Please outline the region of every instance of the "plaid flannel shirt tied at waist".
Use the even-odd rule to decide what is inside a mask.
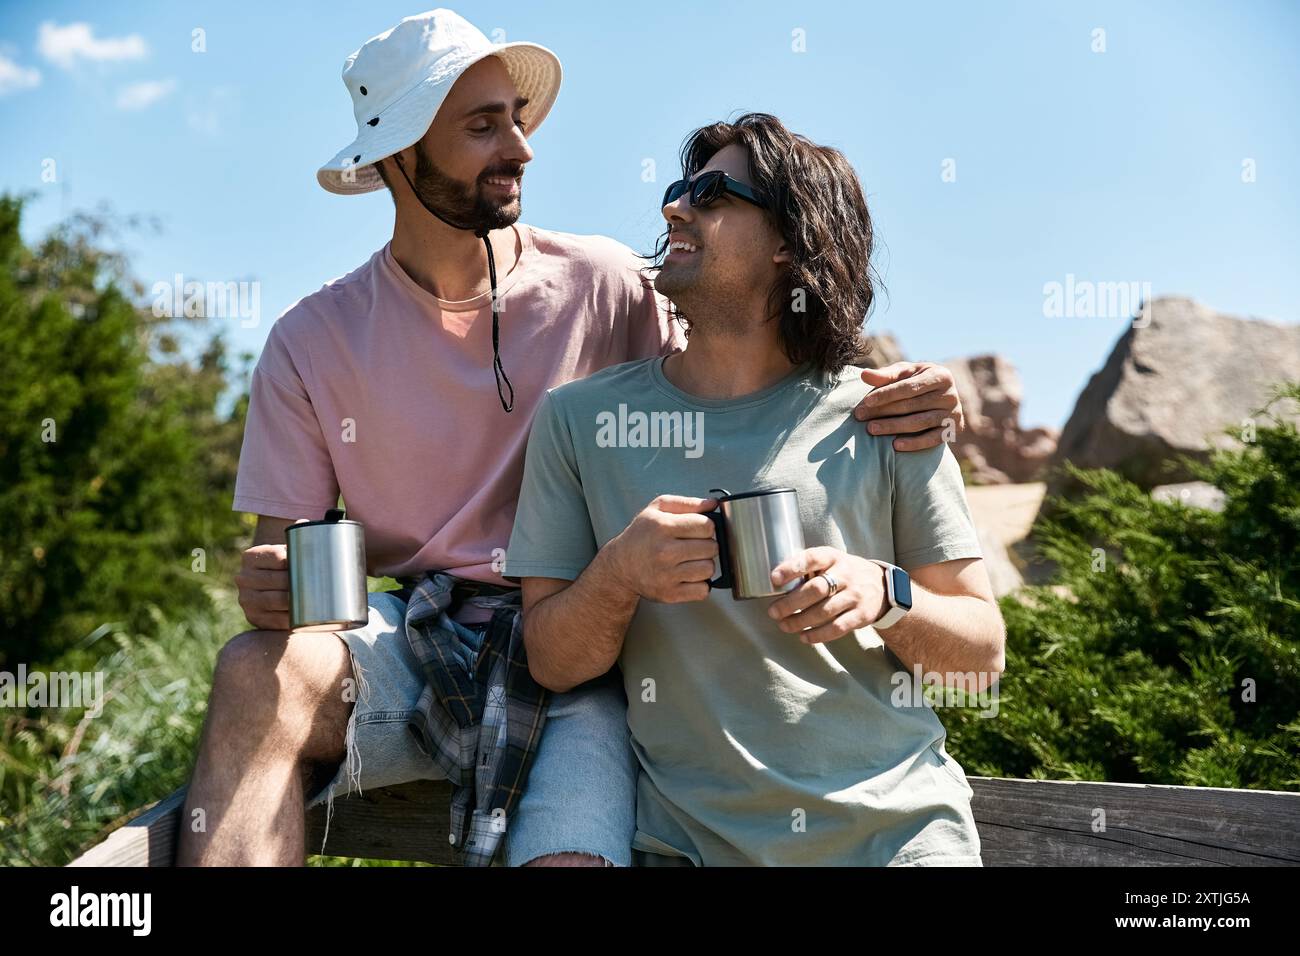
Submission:
[[[545,723],[549,692],[534,681],[529,672],[522,632],[521,591],[462,579],[433,570],[419,577],[400,579],[409,594],[405,622],[409,643],[423,670],[427,682],[408,725],[418,744],[453,786],[449,840],[468,866],[490,866],[502,841],[510,817],[523,794]],[[477,604],[494,608],[476,660],[451,626],[448,614],[471,596]]]

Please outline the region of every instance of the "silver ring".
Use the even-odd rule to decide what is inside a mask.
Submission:
[[[830,590],[828,597],[834,596],[840,588],[840,586],[836,579],[828,573],[824,572],[818,572],[817,576],[823,577],[826,581]]]

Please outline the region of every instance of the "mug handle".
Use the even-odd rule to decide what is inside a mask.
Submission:
[[[725,519],[720,506],[705,515],[715,524],[715,533],[718,544],[720,573],[718,577],[708,582],[710,589],[732,589],[734,585],[730,564],[729,544],[727,539]],[[730,494],[726,489],[716,489],[710,489],[711,496],[718,492],[725,497]]]

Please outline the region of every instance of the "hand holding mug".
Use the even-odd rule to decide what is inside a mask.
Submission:
[[[714,559],[718,554],[718,545],[714,535],[714,523],[704,514],[717,507],[714,499],[661,494],[648,504],[612,542],[611,556],[615,570],[625,587],[644,598],[664,603],[682,603],[707,599],[710,590],[708,582],[714,575]]]
[[[801,576],[808,576],[802,585],[771,603],[768,613],[786,633],[799,634],[803,643],[822,643],[840,638],[858,629],[870,626],[882,617],[886,609],[885,569],[881,564],[829,547],[813,547],[794,555],[773,569],[771,582],[778,587]]]
[[[240,571],[234,577],[238,595],[238,601],[248,621],[256,628],[266,630],[288,630],[290,626],[289,605],[289,577],[287,559],[287,546],[283,544],[261,544],[249,548],[242,552]],[[295,523],[305,522],[310,519],[300,518]]]

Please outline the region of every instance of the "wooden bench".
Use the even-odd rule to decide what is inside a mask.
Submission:
[[[1045,781],[968,777],[974,793],[972,804],[986,866],[1062,865],[1081,866],[1300,865],[1300,793],[1132,784]],[[454,860],[446,838],[450,790],[447,783],[421,782],[356,794],[335,800],[327,850],[330,855],[449,864]],[[185,791],[181,790],[148,808],[70,864],[74,866],[172,866]],[[320,852],[324,823],[324,806],[307,813],[307,851]],[[1104,811],[1104,829],[1093,829],[1102,820],[1098,810]]]

